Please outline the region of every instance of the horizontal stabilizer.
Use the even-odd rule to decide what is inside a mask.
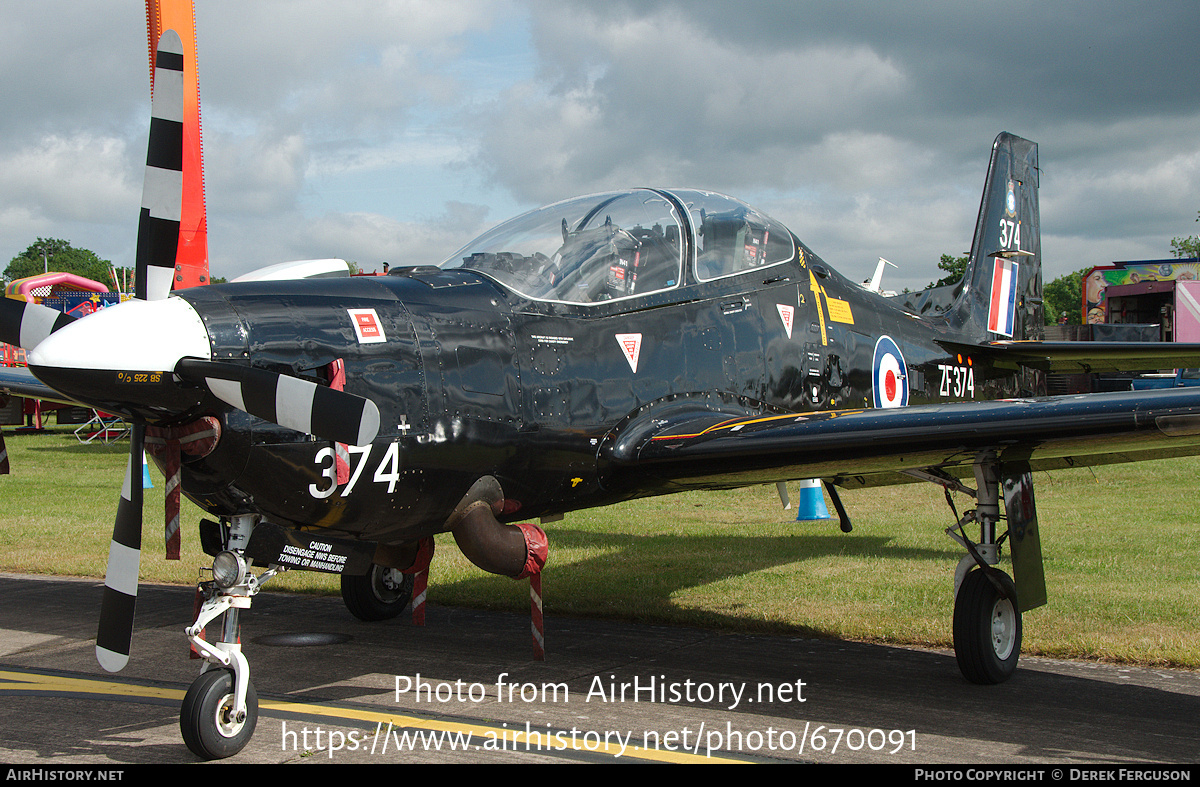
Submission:
[[[996,368],[1012,370],[1023,368],[1037,369],[1045,372],[1066,373],[1134,372],[1156,369],[1200,367],[1200,344],[1141,342],[1075,342],[1005,341],[974,345],[940,340],[940,345],[950,352],[976,358],[987,358]]]

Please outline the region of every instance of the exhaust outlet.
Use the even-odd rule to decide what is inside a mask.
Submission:
[[[504,495],[499,483],[494,477],[486,476],[476,482],[460,502],[446,524],[447,529],[452,533],[461,552],[474,564],[485,571],[518,579],[540,573],[546,561],[548,552],[548,539],[541,528],[531,523],[509,525],[498,521],[497,516],[503,509]]]

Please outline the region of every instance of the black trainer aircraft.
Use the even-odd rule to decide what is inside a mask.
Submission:
[[[1046,602],[1031,471],[1200,453],[1200,391],[1193,389],[1044,397],[1046,372],[1200,365],[1200,347],[1040,342],[1043,326],[1037,145],[1006,133],[994,141],[966,274],[958,285],[889,299],[842,277],[779,223],[736,199],[700,190],[638,188],[562,201],[501,224],[437,265],[399,266],[383,277],[350,277],[344,264],[310,263],[271,268],[236,282],[170,293],[180,189],[178,82],[183,53],[171,30],[161,39],[137,260],[139,298],[75,321],[44,307],[0,298],[0,339],[29,349],[30,388],[126,416],[136,424],[110,555],[97,647],[103,667],[120,670],[129,656],[141,542],[140,457],[145,441],[178,450],[183,493],[210,514],[199,534],[214,563],[189,640],[207,662],[180,711],[183,738],[198,756],[218,759],[238,752],[253,734],[258,704],[237,636],[238,614],[277,570],[306,568],[341,573],[346,604],[360,618],[385,618],[405,608],[422,539],[450,530],[467,556],[488,571],[514,576],[539,571],[545,545],[539,528],[510,524],[653,494],[821,478],[849,529],[836,489],[927,481],[976,498],[950,533],[965,549],[956,576],[953,640],[961,671],[969,681],[995,684],[1011,676],[1019,656],[1022,613]],[[995,567],[1005,540],[1011,552],[1015,581]]]

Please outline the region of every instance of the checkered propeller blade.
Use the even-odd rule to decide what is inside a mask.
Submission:
[[[117,512],[108,561],[96,643],[96,658],[106,671],[114,672],[123,669],[129,659],[139,578],[143,497],[142,474],[142,454],[144,431],[143,425],[134,425],[131,434],[130,454]]]
[[[183,47],[179,34],[168,29],[160,35],[156,54],[150,130],[135,260],[136,296],[145,300],[164,300],[171,290],[179,238],[182,207],[183,94]],[[111,542],[96,644],[97,661],[108,671],[119,671],[127,664],[130,652],[139,576],[143,498],[141,471],[145,426],[136,422],[132,429],[129,458]]]
[[[172,287],[179,240],[183,195],[183,124],[184,56],[180,36],[172,29],[161,34],[156,55],[149,137],[135,261],[137,297],[149,300],[166,299]]]
[[[218,398],[237,409],[271,422],[324,439],[356,446],[369,444],[379,432],[380,416],[377,406],[369,399],[291,376],[236,364],[211,362],[184,357],[175,368],[175,373],[194,382],[202,382]]]
[[[6,297],[0,297],[0,341],[29,350],[34,348],[53,332],[76,320],[73,317],[50,307]]]

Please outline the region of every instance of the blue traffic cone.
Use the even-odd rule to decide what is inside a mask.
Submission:
[[[143,451],[143,476],[142,480],[144,489],[153,488],[153,484],[151,478],[145,453]]]
[[[807,479],[799,482],[800,488],[797,521],[805,521],[825,519],[831,519],[829,512],[824,499],[820,479]]]

